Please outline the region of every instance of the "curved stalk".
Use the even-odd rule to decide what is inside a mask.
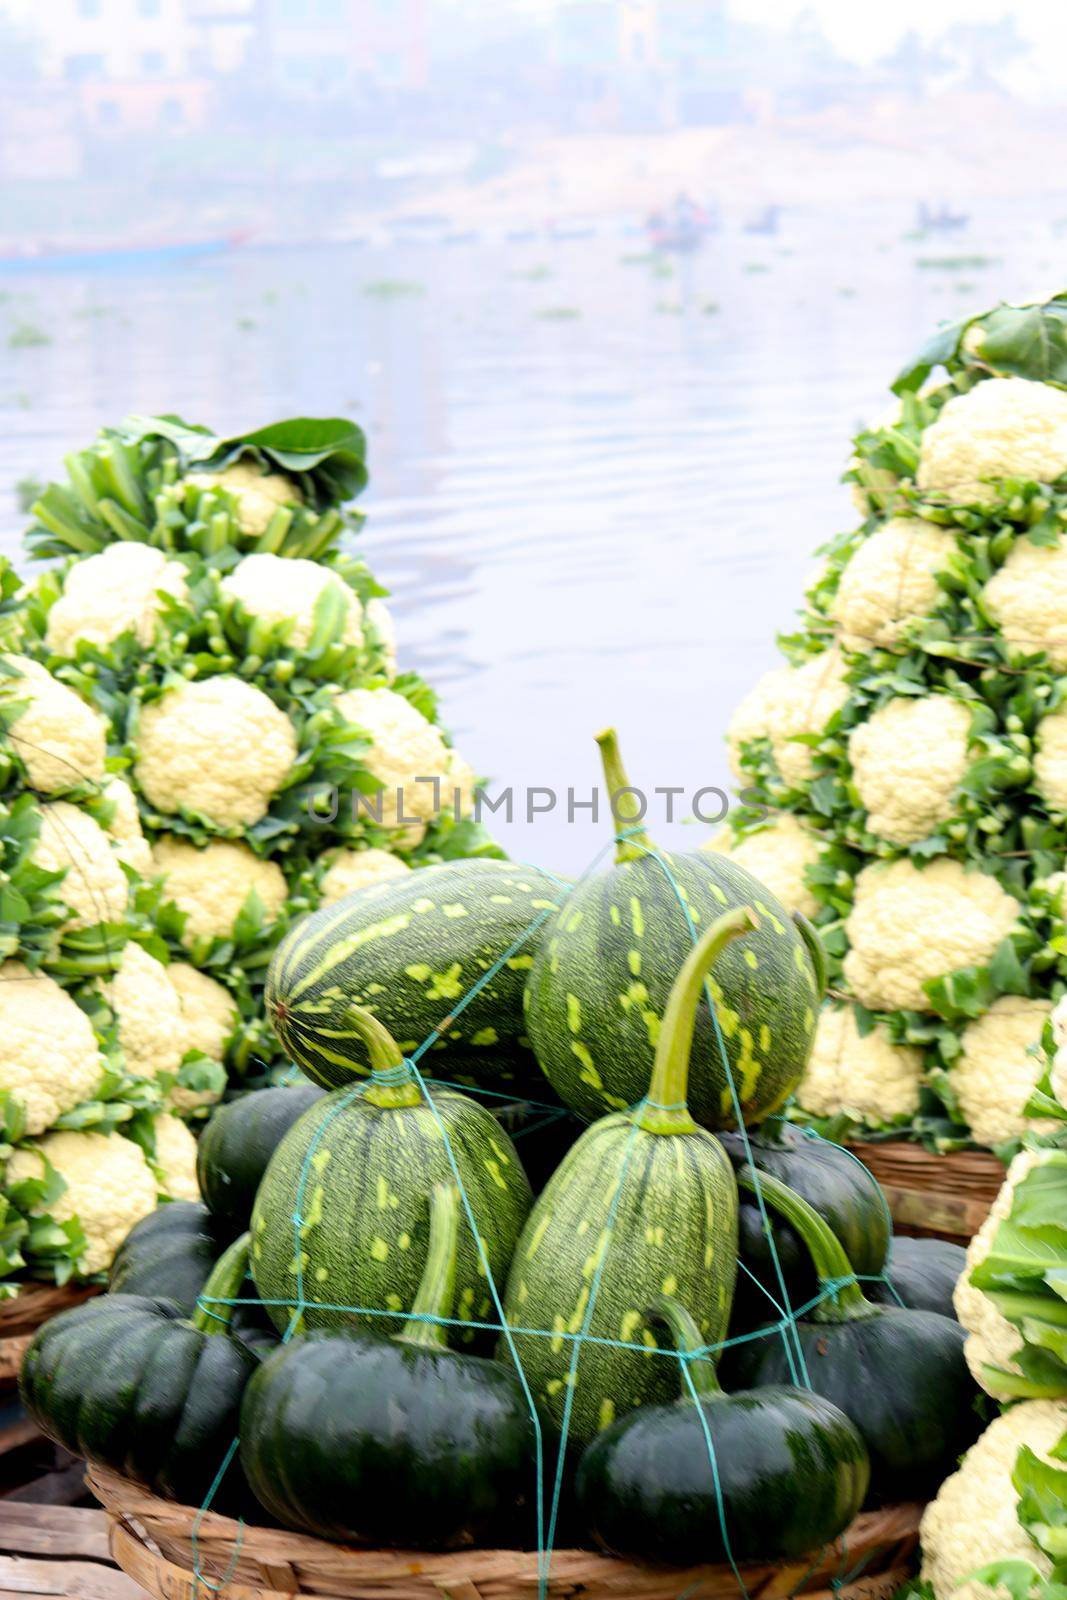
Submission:
[[[628,831],[630,836],[617,842],[615,862],[620,864],[639,859],[654,846],[644,827],[639,827],[638,803],[633,793],[623,792],[631,789],[620,755],[616,731],[610,728],[596,735],[596,741],[601,752],[602,768],[610,800],[613,819],[619,832]]]
[[[673,1347],[679,1354],[691,1356],[696,1352],[704,1349],[706,1342],[702,1338],[694,1318],[680,1302],[671,1297],[661,1296],[652,1302],[646,1314],[649,1320],[661,1321],[668,1329]],[[700,1401],[722,1399],[723,1393],[716,1375],[713,1358],[709,1355],[687,1362],[692,1380],[692,1387]],[[682,1382],[682,1402],[692,1401],[692,1393],[688,1385]]]
[[[236,1301],[247,1273],[249,1258],[249,1233],[245,1232],[235,1240],[217,1260],[200,1292],[196,1307],[191,1318],[192,1326],[204,1334],[225,1334],[229,1332]]]
[[[435,1187],[430,1198],[430,1228],[428,1249],[422,1275],[411,1309],[411,1318],[402,1333],[394,1336],[398,1342],[429,1349],[448,1347],[447,1330],[441,1323],[420,1319],[433,1317],[450,1318],[453,1309],[459,1229],[459,1191],[455,1185],[441,1184]]]
[[[370,1060],[372,1080],[361,1098],[380,1108],[402,1108],[417,1105],[422,1101],[421,1091],[405,1061],[399,1046],[386,1028],[368,1009],[352,1004],[347,1010],[344,1018],[346,1031],[341,1037],[356,1037],[366,1046]],[[379,1074],[385,1081],[375,1082]]]
[[[817,1322],[837,1323],[857,1320],[880,1310],[865,1298],[859,1285],[854,1281],[852,1266],[837,1236],[814,1208],[786,1184],[762,1171],[758,1175],[758,1188],[767,1207],[777,1212],[799,1235],[811,1258],[821,1289],[834,1284],[834,1293],[821,1300],[805,1319]],[[738,1185],[754,1193],[757,1187],[751,1166],[736,1173]]]
[[[826,952],[818,932],[809,920],[799,911],[794,910],[790,916],[805,945],[812,965],[817,997],[821,1001],[826,995],[828,980],[828,970]]]
[[[660,1031],[653,1068],[648,1099],[634,1116],[642,1130],[658,1134],[693,1133],[699,1128],[687,1109],[689,1066],[696,1012],[708,972],[730,941],[759,927],[759,921],[751,907],[742,907],[726,912],[715,921],[690,952],[672,987]]]

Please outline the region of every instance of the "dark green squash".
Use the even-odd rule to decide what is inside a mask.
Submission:
[[[862,1437],[846,1415],[826,1399],[794,1386],[778,1385],[725,1395],[709,1360],[689,1361],[692,1390],[680,1372],[674,1375],[683,1395],[669,1404],[642,1407],[621,1418],[587,1446],[575,1480],[578,1515],[596,1543],[617,1554],[685,1566],[729,1561],[770,1563],[794,1559],[833,1541],[849,1524],[862,1506],[869,1480],[869,1463]],[[675,1350],[694,1356],[704,1347],[696,1325],[679,1301],[660,1299],[651,1310],[671,1328]]]
[[[197,1174],[201,1196],[219,1227],[235,1235],[248,1229],[256,1192],[274,1149],[300,1115],[324,1095],[322,1088],[302,1082],[287,1086],[252,1091],[214,1110],[198,1141]]]
[[[853,1420],[865,1439],[871,1463],[870,1504],[924,1498],[935,1491],[981,1428],[975,1408],[977,1392],[963,1356],[964,1333],[957,1323],[934,1313],[872,1304],[852,1279],[851,1267],[833,1232],[804,1200],[766,1173],[758,1177],[766,1205],[790,1223],[809,1249],[825,1298],[794,1327],[802,1365],[812,1389],[833,1402]],[[789,1357],[781,1334],[777,1333],[733,1347],[727,1369],[732,1381],[753,1387],[790,1381]],[[751,1169],[737,1180],[752,1189]]]
[[[227,1243],[204,1204],[192,1201],[175,1201],[164,1204],[134,1225],[115,1253],[108,1279],[108,1293],[168,1298],[178,1304],[184,1314],[191,1316],[205,1282]]]
[[[246,1390],[241,1416],[241,1457],[248,1480],[262,1505],[284,1526],[328,1538],[411,1548],[441,1548],[478,1543],[528,1542],[535,1536],[536,1444],[533,1416],[516,1375],[494,1361],[448,1350],[445,1324],[453,1314],[457,1255],[461,1235],[459,1194],[454,1185],[440,1185],[433,1192],[422,1273],[405,1331],[390,1338],[366,1329],[321,1330],[287,1344],[266,1360]]]
[[[635,802],[621,765],[613,730],[599,735],[606,781],[621,834],[613,869],[580,880],[541,943],[526,985],[528,1034],[543,1071],[564,1103],[588,1119],[629,1107],[646,1093],[657,1037],[672,984],[694,940],[724,909],[752,905],[762,918],[760,935],[725,955],[709,985],[743,1122],[756,1121],[783,1105],[798,1082],[810,1050],[825,973],[818,937],[804,924],[803,931],[765,886],[728,858],[707,851],[673,855],[658,850],[633,820]],[[710,1129],[737,1125],[736,1108],[711,1013],[703,1009],[697,1020],[689,1096],[691,1115]]]
[[[256,1353],[228,1334],[229,1301],[236,1297],[247,1267],[248,1243],[246,1236],[233,1243],[217,1263],[202,1293],[215,1303],[188,1316],[181,1306],[167,1299],[111,1293],[58,1315],[37,1331],[24,1359],[19,1384],[22,1403],[45,1435],[68,1450],[120,1473],[163,1497],[197,1507],[203,1502],[237,1435],[240,1403],[246,1384],[259,1364]],[[233,1515],[246,1514],[252,1502],[239,1465],[231,1461],[212,1502],[214,1509]]]
[[[524,1039],[521,995],[543,925],[553,916],[565,885],[537,869],[491,859],[471,859],[429,867],[365,888],[299,921],[279,945],[268,970],[265,994],[267,1014],[286,1051],[311,1079],[332,1089],[369,1073],[369,1055],[360,1030],[349,1027],[349,1006],[355,1004],[372,1012],[409,1053],[437,1031],[440,1044],[429,1072],[438,1079],[451,1077],[446,1061],[452,1045],[462,1048],[465,1073],[479,1052],[484,1052],[484,1087],[535,1097],[540,1074]],[[483,985],[454,1016],[449,1009],[479,983]],[[498,960],[502,965],[490,980],[486,977]]]
[[[754,1130],[724,1132],[720,1138],[737,1171],[743,1169],[749,1157],[757,1168],[784,1182],[810,1204],[831,1227],[857,1275],[873,1277],[882,1272],[890,1244],[891,1219],[883,1194],[870,1171],[845,1149],[774,1116]],[[748,1331],[784,1309],[782,1277],[790,1310],[805,1306],[817,1293],[817,1282],[809,1251],[789,1224],[759,1205],[755,1195],[743,1190],[739,1196],[739,1272],[731,1325],[732,1332]],[[776,1267],[767,1232],[770,1228],[782,1276]]]
[[[464,1093],[445,1087],[427,1088],[427,1099],[390,1034],[367,1010],[353,1006],[347,1016],[346,1030],[361,1033],[374,1066],[371,1082],[335,1091],[307,1110],[276,1148],[259,1189],[252,1218],[252,1271],[259,1292],[280,1330],[286,1331],[296,1313],[298,1330],[363,1322],[388,1333],[400,1324],[372,1313],[405,1311],[417,1290],[428,1238],[427,1196],[436,1184],[456,1177],[441,1130],[443,1125],[495,1281],[502,1283],[533,1196],[514,1147],[492,1115]],[[497,1321],[479,1250],[465,1213],[457,1269],[457,1314],[466,1322]],[[294,1217],[300,1218],[300,1273],[296,1271]]]
[[[934,1312],[955,1319],[953,1292],[966,1264],[966,1250],[958,1244],[938,1239],[894,1236],[884,1274],[886,1281],[873,1283],[864,1288],[869,1297],[881,1303]]]
[[[690,1305],[704,1343],[715,1346],[725,1336],[736,1271],[736,1190],[729,1162],[716,1138],[692,1119],[685,1102],[695,1011],[703,995],[706,974],[731,941],[759,926],[749,908],[723,914],[689,951],[671,993],[659,1038],[648,1096],[632,1112],[605,1117],[589,1128],[568,1154],[534,1206],[518,1244],[507,1285],[505,1316],[512,1329],[544,1330],[544,1334],[515,1332],[514,1344],[530,1387],[554,1430],[561,1430],[569,1406],[568,1438],[582,1444],[634,1406],[673,1398],[677,1376],[671,1364],[644,1353],[657,1339],[644,1322],[644,1310],[657,1294],[679,1292]],[[511,1343],[502,1335],[497,1359],[512,1361]],[[574,1334],[614,1343],[575,1342]]]

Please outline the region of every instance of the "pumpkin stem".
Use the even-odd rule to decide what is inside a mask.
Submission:
[[[399,1342],[430,1349],[448,1347],[447,1330],[441,1323],[422,1319],[451,1317],[453,1308],[459,1228],[459,1189],[453,1184],[439,1184],[433,1189],[430,1199],[430,1224],[428,1249],[422,1274],[411,1309],[411,1317],[402,1333],[394,1336]]]
[[[823,1217],[803,1198],[783,1182],[762,1171],[758,1175],[758,1187],[767,1206],[784,1218],[800,1237],[811,1258],[821,1289],[833,1289],[807,1315],[805,1320],[836,1323],[852,1321],[876,1312],[878,1308],[866,1299],[854,1277],[852,1266],[840,1241]],[[757,1188],[751,1165],[737,1173],[738,1185],[754,1193]]]
[[[712,1354],[696,1357],[696,1352],[705,1351],[707,1346],[691,1313],[677,1299],[661,1295],[652,1302],[646,1314],[649,1320],[661,1321],[667,1326],[673,1347],[686,1361],[692,1381],[692,1391],[683,1379],[682,1401],[691,1400],[693,1390],[699,1400],[711,1400],[722,1397],[723,1392],[719,1384]]]
[[[248,1270],[250,1237],[246,1231],[234,1241],[217,1260],[201,1290],[191,1320],[193,1327],[204,1334],[225,1334],[229,1332],[236,1301]]]
[[[794,910],[791,915],[792,920],[806,947],[812,965],[816,996],[819,1001],[825,998],[828,981],[828,968],[825,948],[817,931],[810,921],[799,911]]]
[[[368,1009],[353,1004],[348,1007],[344,1017],[345,1031],[343,1037],[355,1037],[366,1046],[370,1060],[371,1081],[361,1098],[380,1108],[403,1108],[421,1104],[422,1095],[399,1046],[385,1026]]]
[[[628,837],[618,839],[615,858],[617,863],[626,863],[640,858],[653,847],[649,835],[638,823],[639,803],[631,789],[621,758],[615,730],[608,728],[595,736],[601,753],[602,768],[610,799],[612,814],[618,831],[627,833]]]
[[[671,989],[658,1040],[648,1097],[634,1117],[644,1131],[660,1134],[691,1133],[697,1131],[697,1125],[686,1107],[689,1066],[696,1012],[708,972],[728,943],[747,932],[758,929],[759,921],[751,907],[740,907],[722,914],[710,927],[689,953]]]

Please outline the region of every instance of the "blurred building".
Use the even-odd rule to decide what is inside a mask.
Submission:
[[[260,0],[261,45],[273,79],[282,91],[316,100],[347,97],[366,87],[383,92],[414,92],[426,87],[429,76],[426,0]]]

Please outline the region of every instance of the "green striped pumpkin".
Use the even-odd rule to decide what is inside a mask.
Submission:
[[[811,1047],[823,983],[818,938],[805,923],[802,929],[770,892],[745,870],[722,856],[703,852],[675,855],[656,850],[641,830],[626,829],[611,870],[580,882],[540,946],[529,976],[525,1000],[529,1036],[542,1069],[566,1106],[589,1119],[633,1105],[647,1090],[657,1038],[672,983],[693,943],[687,912],[698,934],[725,909],[752,904],[762,921],[759,934],[725,954],[709,984],[744,1122],[757,1121],[784,1104],[799,1081]],[[689,1098],[693,1117],[709,1128],[737,1126],[733,1098],[709,1011],[703,1007],[697,1019]],[[612,731],[599,736],[609,790],[615,797],[628,788]],[[663,865],[677,883],[683,907]]]
[[[456,1089],[434,1089],[432,1107],[406,1069],[398,1045],[370,1013],[353,1007],[347,1025],[360,1031],[374,1071],[370,1084],[334,1091],[305,1112],[275,1149],[258,1190],[251,1223],[251,1268],[257,1291],[280,1330],[288,1328],[299,1289],[305,1304],[296,1324],[297,1331],[361,1322],[384,1333],[402,1328],[402,1319],[372,1314],[410,1311],[429,1246],[429,1198],[435,1184],[456,1182],[441,1126],[443,1125],[495,1282],[504,1283],[516,1241],[532,1203],[531,1189],[513,1145],[492,1114]],[[464,1210],[457,1264],[455,1316],[462,1321],[497,1321],[474,1235]],[[294,1219],[299,1218],[299,1274]],[[474,1331],[464,1333],[458,1342],[471,1343]]]
[[[439,1029],[441,1042],[423,1068],[437,1078],[447,1078],[450,1047],[461,1050],[463,1073],[470,1076],[484,1062],[484,1086],[519,1095],[544,1084],[524,1036],[521,995],[540,935],[540,928],[510,956],[489,982],[455,1018],[449,1012],[530,929],[549,920],[564,890],[560,881],[537,870],[491,859],[445,863],[370,886],[305,918],[293,928],[274,954],[266,982],[266,1011],[284,1048],[312,1080],[333,1089],[368,1072],[368,1052],[359,1032],[346,1021],[350,1004],[372,1011],[408,1053]]]
[[[693,1025],[707,970],[731,940],[758,926],[751,910],[739,909],[723,915],[690,952],[674,986],[660,1035],[648,1101],[630,1113],[606,1116],[585,1132],[550,1180],[528,1218],[514,1256],[505,1299],[506,1321],[513,1332],[515,1350],[532,1391],[554,1430],[562,1428],[567,1395],[574,1391],[567,1437],[581,1445],[634,1406],[669,1401],[679,1393],[676,1363],[654,1353],[670,1343],[650,1325],[645,1313],[659,1295],[676,1296],[694,1318],[703,1341],[714,1347],[724,1339],[731,1309],[737,1254],[737,1193],[729,1160],[717,1139],[693,1120],[685,1105]],[[620,1343],[581,1343],[573,1382],[570,1375],[576,1334]],[[501,1336],[497,1359],[512,1360],[508,1339]]]

